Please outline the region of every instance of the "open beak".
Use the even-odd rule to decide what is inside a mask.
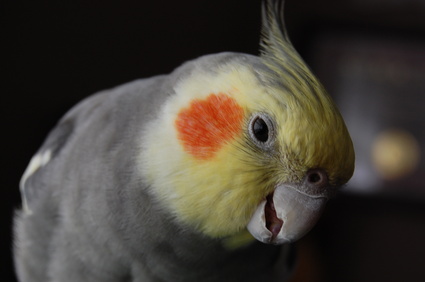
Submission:
[[[321,183],[317,181],[313,182],[311,177],[307,177],[302,185],[288,184],[281,184],[276,187],[273,193],[260,203],[247,226],[247,228],[254,238],[264,243],[277,244],[289,243],[299,239],[312,229],[321,215],[328,199],[327,188],[328,184],[323,173]]]

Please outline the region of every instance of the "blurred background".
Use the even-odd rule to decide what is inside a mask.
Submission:
[[[285,15],[289,33],[296,48],[336,100],[352,136],[357,156],[355,176],[336,198],[331,200],[323,217],[315,228],[297,244],[299,255],[292,281],[425,281],[425,4],[425,0],[361,0],[339,1],[287,0]],[[205,54],[229,51],[257,54],[260,31],[260,0],[172,1],[167,2],[126,0],[121,1],[5,0],[0,3],[2,72],[0,87],[3,150],[2,154],[1,225],[1,281],[15,281],[11,256],[11,220],[14,209],[20,206],[18,182],[31,157],[60,117],[72,106],[92,93],[136,79],[169,72],[185,61]]]

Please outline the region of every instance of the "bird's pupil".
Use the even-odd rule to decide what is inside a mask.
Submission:
[[[265,121],[261,118],[257,118],[254,122],[253,124],[253,128],[252,128],[254,136],[256,137],[258,141],[262,142],[266,142],[268,140],[269,134],[269,130],[267,125]]]

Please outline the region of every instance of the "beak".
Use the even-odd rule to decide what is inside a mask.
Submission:
[[[264,243],[277,244],[289,243],[299,239],[312,229],[320,217],[323,211],[329,196],[329,187],[326,174],[321,170],[311,170],[307,174],[304,180],[301,184],[283,184],[277,185],[273,193],[260,203],[247,226],[247,228],[254,238]]]

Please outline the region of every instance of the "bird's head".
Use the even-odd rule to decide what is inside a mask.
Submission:
[[[175,72],[180,73],[170,96],[156,119],[147,126],[149,130],[144,133],[145,144],[142,150],[140,169],[157,198],[183,225],[188,226],[208,236],[237,242],[247,231],[259,241],[276,244],[288,242],[298,239],[313,227],[320,215],[328,198],[352,176],[354,168],[354,151],[350,137],[340,113],[324,89],[293,48],[282,25],[278,8],[269,4],[265,10],[262,43],[263,51],[260,57],[228,53],[206,56],[189,63]]]

